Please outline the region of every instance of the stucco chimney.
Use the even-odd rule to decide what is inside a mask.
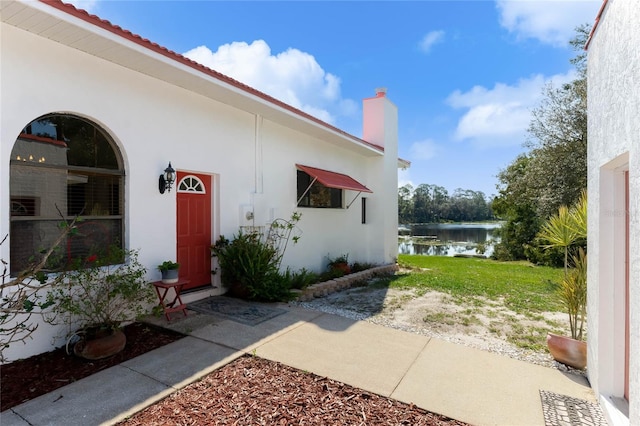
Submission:
[[[398,234],[397,196],[398,186],[398,113],[397,108],[386,95],[386,88],[375,88],[376,96],[363,100],[363,139],[384,149],[384,155],[370,159],[370,173],[366,178],[373,192],[367,204],[372,213],[371,228],[370,232],[377,242],[379,237],[384,241],[383,245],[376,244],[370,248],[374,258],[384,257],[387,262],[392,263],[396,261],[398,250],[397,242]]]
[[[376,96],[371,98],[367,98],[363,100],[363,139],[368,142],[379,146],[385,148],[385,152],[389,148],[393,149],[397,155],[398,135],[397,112],[397,108],[386,96],[387,88],[375,88]]]

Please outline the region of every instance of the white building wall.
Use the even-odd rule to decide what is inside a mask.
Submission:
[[[388,215],[396,217],[397,149],[389,148],[386,155],[368,154],[379,159],[375,161],[347,149],[338,147],[195,93],[51,41],[3,23],[1,28],[2,58],[0,65],[1,118],[0,127],[0,235],[9,234],[9,157],[17,137],[27,124],[38,117],[53,112],[70,113],[85,117],[103,127],[116,142],[123,156],[125,168],[125,242],[127,247],[141,249],[140,260],[149,270],[148,280],[160,279],[155,266],[163,260],[176,257],[176,204],[175,191],[161,195],[157,189],[158,178],[170,160],[174,169],[209,174],[213,176],[212,243],[221,233],[230,238],[241,225],[262,225],[278,217],[288,218],[295,209],[302,212],[300,244],[286,253],[285,263],[295,269],[303,267],[319,271],[326,267],[326,256],[348,253],[351,261],[386,263],[393,261],[388,252],[397,251],[396,226],[383,232],[394,236],[392,245],[371,228],[378,225],[391,226]],[[350,209],[296,209],[296,162],[347,174],[372,189],[370,215],[378,218],[369,225],[360,225],[360,204],[357,200]],[[9,360],[49,350],[61,344],[61,339],[52,340],[52,336],[65,333],[43,324],[27,346],[15,345],[6,355]],[[387,155],[393,155],[393,178],[372,180],[383,173],[376,169]],[[243,213],[249,209],[256,213],[252,223],[244,219]],[[3,244],[0,253],[3,259],[9,259],[9,244]],[[348,203],[356,194],[346,190],[345,198]]]
[[[298,132],[287,129],[266,120],[262,126],[262,174],[263,188],[255,196],[255,225],[262,226],[277,218],[289,219],[294,210],[303,215],[297,226],[301,229],[300,240],[296,245],[290,244],[285,254],[284,263],[295,269],[303,267],[320,272],[327,269],[327,257],[336,257],[342,254],[348,254],[350,262],[356,261],[381,263],[385,260],[381,257],[373,258],[364,249],[373,242],[367,238],[367,225],[361,224],[360,207],[359,199],[355,201],[349,209],[317,208],[297,207],[297,184],[295,163],[347,174],[371,189],[374,194],[365,194],[374,197],[380,197],[380,188],[370,188],[362,157],[345,149],[325,144],[319,144],[317,140]],[[343,190],[345,206],[355,198],[357,192]]]
[[[588,369],[589,379],[612,424],[640,424],[640,284],[640,171],[640,55],[638,49],[640,45],[640,9],[636,3],[623,0],[609,0],[588,48],[588,129],[589,140],[588,161],[589,232],[588,245],[589,260],[588,281]],[[625,255],[625,215],[629,214],[629,280],[630,284],[629,297],[631,331],[630,338],[629,404],[622,398],[624,393]],[[629,212],[625,211],[625,193],[624,174],[627,170],[629,174]]]

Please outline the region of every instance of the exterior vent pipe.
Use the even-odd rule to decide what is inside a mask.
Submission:
[[[386,96],[387,88],[381,87],[375,89],[376,93],[376,97],[384,97]]]

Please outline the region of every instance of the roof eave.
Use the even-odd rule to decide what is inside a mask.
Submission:
[[[398,166],[396,166],[400,169],[405,170],[411,167],[411,163],[409,160],[401,159],[403,158],[398,158]]]
[[[585,44],[584,49],[585,51],[588,50],[591,41],[594,36],[602,15],[606,6],[608,2],[608,0],[603,0],[600,8],[596,17],[593,25],[589,35]]]
[[[41,0],[37,2],[19,0],[12,2],[2,2],[2,21],[60,43],[141,73],[157,78],[236,108],[265,118],[274,122],[315,137],[321,140],[367,156],[376,156],[383,155],[384,150],[380,147],[363,140],[266,94],[137,35],[85,11],[57,0]],[[12,19],[20,13],[7,16],[12,4],[17,4],[41,14],[45,14],[59,20],[59,24],[78,32],[79,36],[72,42],[50,34],[37,25],[38,19]]]

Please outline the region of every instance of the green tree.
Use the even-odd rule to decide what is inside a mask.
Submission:
[[[413,219],[413,188],[411,184],[406,184],[398,189],[398,218],[399,222],[405,224],[414,222]]]
[[[587,183],[587,130],[586,107],[586,57],[582,48],[587,39],[590,29],[589,24],[576,28],[576,35],[570,43],[578,53],[571,61],[576,70],[576,79],[559,87],[548,85],[543,90],[543,99],[533,111],[525,147],[529,148],[528,152],[519,156],[504,170],[499,173],[498,195],[493,202],[494,213],[506,221],[501,233],[501,241],[496,250],[496,257],[504,259],[531,259],[539,255],[534,240],[542,223],[564,205],[572,205],[578,200]]]
[[[430,187],[432,198],[432,222],[440,222],[446,220],[450,220],[449,212],[450,206],[450,197],[447,190],[444,187],[436,185],[430,185]]]
[[[526,180],[530,157],[524,154],[517,157],[505,170],[501,171],[498,177],[502,184],[499,188],[499,194],[495,198],[492,205],[494,214],[505,222],[497,233],[501,241],[495,246],[494,257],[501,260],[515,260],[527,258],[526,251],[527,246],[533,241],[540,227],[540,221],[535,209],[535,205],[530,196]]]
[[[431,222],[432,219],[430,214],[431,204],[431,198],[429,189],[429,185],[425,184],[421,184],[415,189],[413,197],[413,221],[416,223],[426,223]]]
[[[449,196],[448,192],[444,187],[432,184],[421,184],[414,190],[412,186],[408,184],[398,189],[398,215],[400,223],[437,223],[447,221],[479,221],[493,218],[493,213],[484,193],[480,191],[467,190],[459,188],[455,191],[453,196]]]

